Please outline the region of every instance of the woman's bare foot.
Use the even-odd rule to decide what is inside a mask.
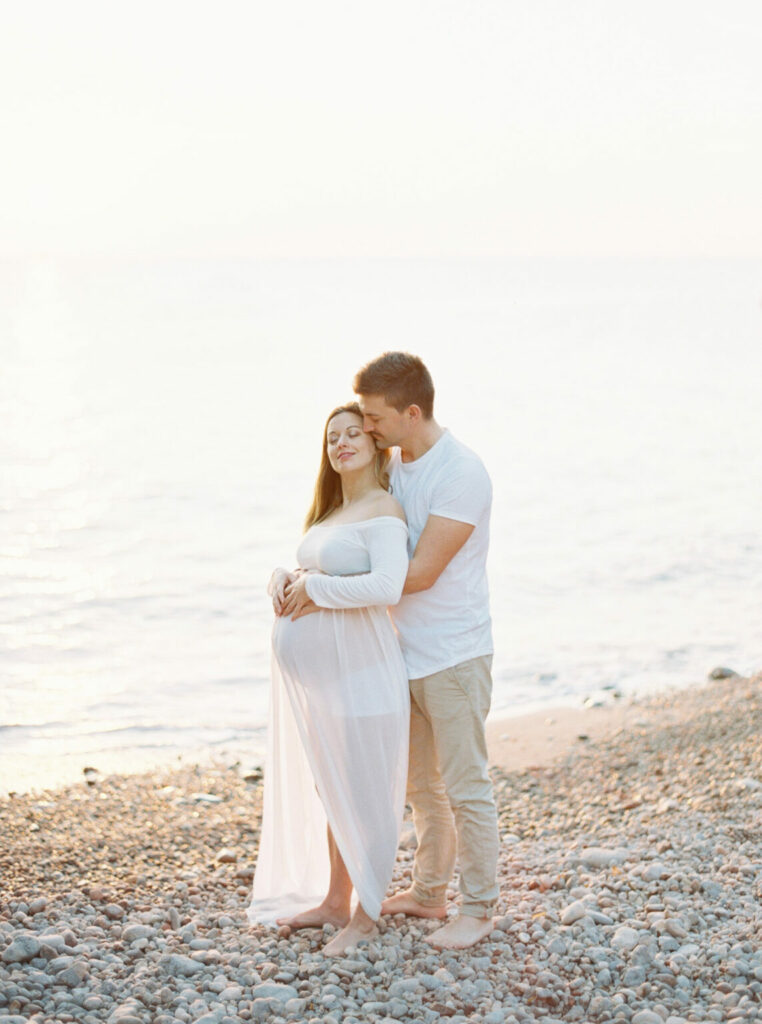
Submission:
[[[379,933],[375,922],[360,922],[354,917],[321,951],[324,956],[342,956],[350,947],[354,947],[360,942],[369,940]]]
[[[291,918],[285,918],[277,919],[276,923],[280,926],[288,926],[293,930],[303,928],[320,928],[326,923],[338,928],[346,926],[350,919],[349,907],[343,908],[329,905],[324,902],[318,906],[298,914]]]
[[[442,927],[425,937],[425,941],[439,949],[462,949],[471,947],[488,936],[494,928],[493,918],[482,918],[460,915]]]
[[[445,907],[432,907],[421,904],[412,896],[412,890],[405,890],[396,893],[382,903],[381,913],[385,915],[404,914],[410,916],[432,919],[445,919],[447,911]]]

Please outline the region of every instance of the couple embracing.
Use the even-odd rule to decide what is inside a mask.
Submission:
[[[276,616],[273,634],[273,678],[260,845],[249,917],[252,923],[276,921],[293,929],[331,924],[340,929],[322,951],[336,957],[374,934],[380,914],[402,914],[442,921],[425,939],[437,948],[468,948],[490,933],[497,896],[497,816],[487,764],[484,724],[490,706],[492,646],[486,571],[492,484],[480,459],[438,424],[433,415],[434,386],[423,361],[407,353],[389,352],[370,363],[354,377],[358,401],[332,411],[326,425],[320,469],[295,572],[276,569],[269,585]],[[412,808],[417,841],[411,886],[388,897],[406,798]],[[460,900],[457,916],[447,919],[447,891],[458,857]]]

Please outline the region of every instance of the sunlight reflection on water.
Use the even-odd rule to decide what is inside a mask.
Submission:
[[[272,565],[292,561],[319,454],[320,431],[327,408],[349,397],[352,374],[363,361],[392,346],[421,353],[436,379],[438,419],[485,458],[495,485],[490,573],[495,631],[495,706],[503,710],[576,697],[611,683],[624,690],[695,683],[718,661],[746,672],[757,668],[762,566],[757,510],[762,506],[759,267],[747,265],[464,267],[444,264],[298,265],[249,263],[211,269],[203,264],[148,267],[31,267],[20,297],[13,296],[13,334],[3,344],[0,384],[0,514],[1,723],[19,728],[0,732],[0,785],[11,786],[21,752],[37,764],[39,777],[95,754],[117,767],[228,745],[261,754],[269,665],[270,607],[263,588]],[[54,722],[68,723],[64,747]]]

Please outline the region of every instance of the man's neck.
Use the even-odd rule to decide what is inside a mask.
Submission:
[[[403,463],[415,461],[429,451],[443,435],[444,430],[433,417],[429,420],[422,420],[413,436],[406,438],[404,443],[400,444],[401,458]]]

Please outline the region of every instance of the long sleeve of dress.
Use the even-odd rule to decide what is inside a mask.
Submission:
[[[401,597],[409,565],[407,549],[407,526],[401,519],[385,516],[369,520],[364,535],[370,562],[370,571],[357,575],[342,576],[317,573],[309,575],[306,582],[307,595],[320,607],[334,609],[396,605]]]

